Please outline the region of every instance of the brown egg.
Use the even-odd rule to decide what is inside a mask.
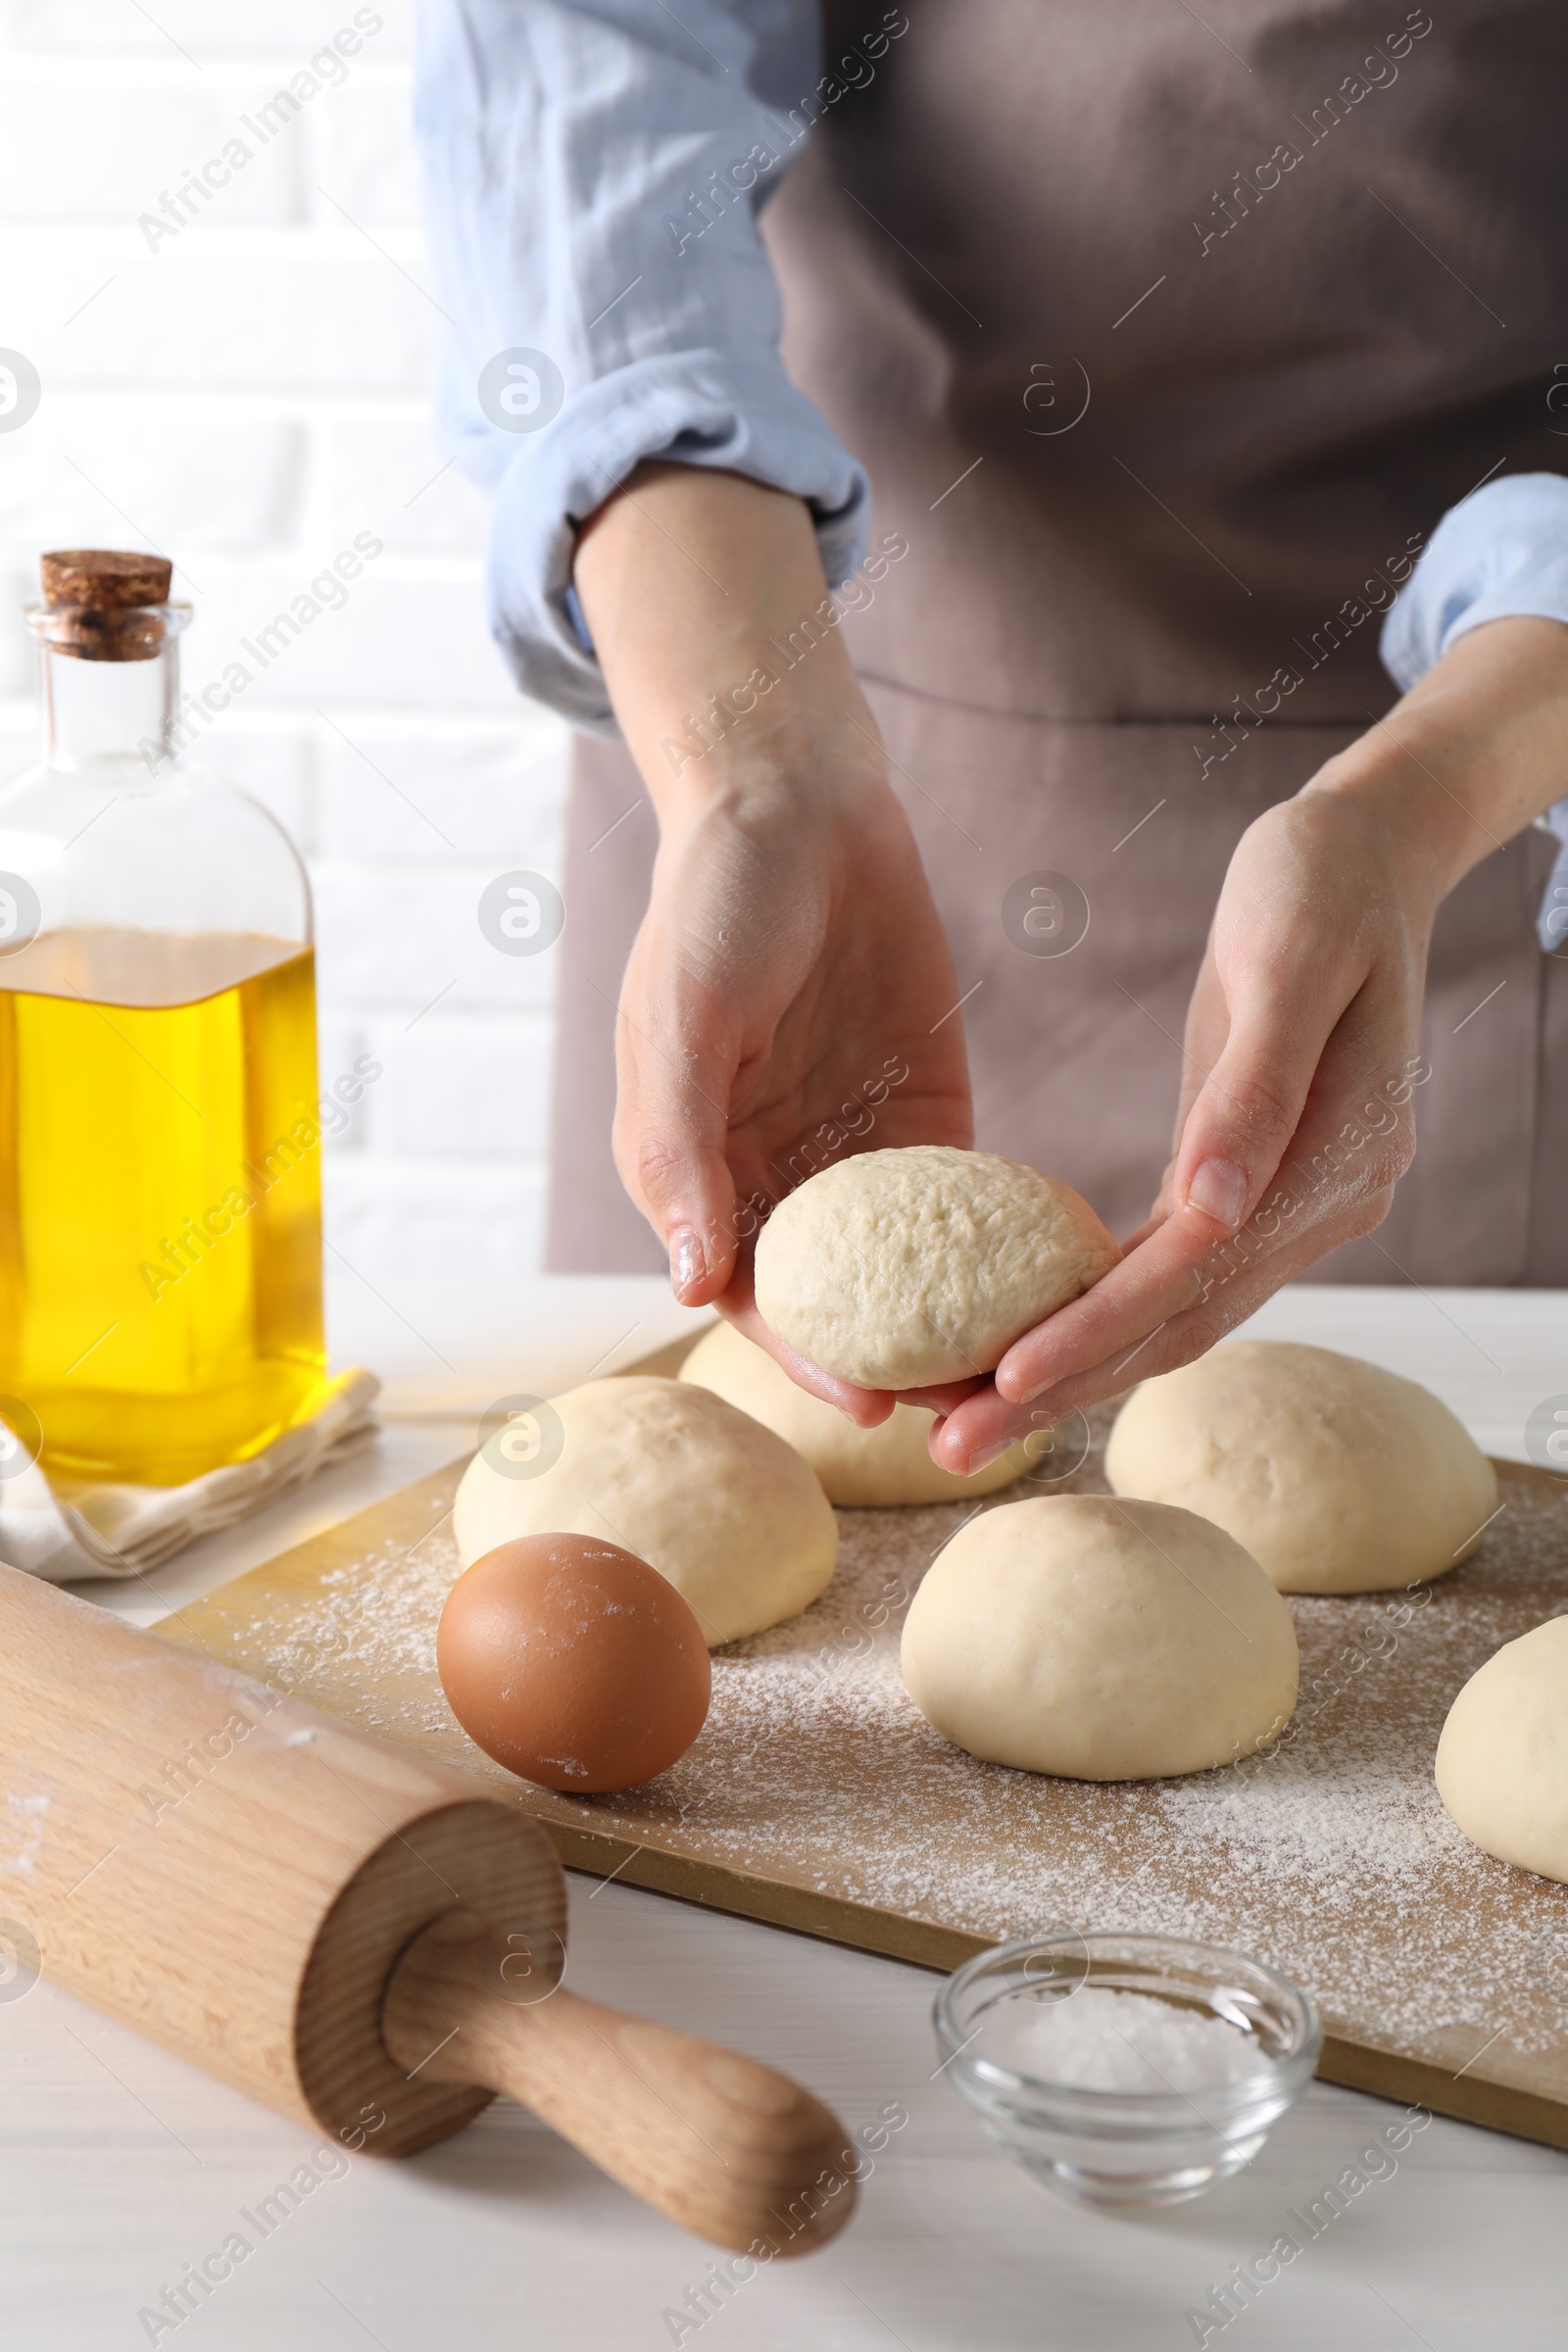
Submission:
[[[668,1767],[689,1748],[703,1726],[710,1702],[710,1665],[702,1628],[688,1603],[670,1583],[634,1553],[578,1534],[538,1534],[505,1543],[477,1559],[453,1586],[436,1636],[438,1672],[452,1711],[474,1741],[509,1770],[543,1786],[580,1793],[628,1788]]]

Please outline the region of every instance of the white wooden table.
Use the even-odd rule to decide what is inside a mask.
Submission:
[[[182,2352],[626,2352],[699,2340],[707,2352],[1134,2352],[1200,2341],[1189,2312],[1275,2236],[1397,2111],[1365,2096],[1315,2084],[1248,2172],[1204,2200],[1163,2214],[1098,2217],[1056,2203],[991,2151],[963,2101],[933,2071],[929,1975],[612,1886],[573,1879],[569,1977],[579,1989],[741,2045],[808,2081],[851,2127],[906,2115],[877,2161],[851,2230],[816,2258],[760,2274],[702,2318],[701,2291],[711,2251],[634,2203],[527,2115],[501,2102],[453,2142],[398,2165],[347,2159],[174,2330],[138,2316],[314,2151],[309,2136],[42,1984],[0,2006],[0,2343],[19,2352],[98,2352],[177,2339]],[[1205,2340],[1261,2348],[1559,2352],[1568,2338],[1568,2156],[1438,2119],[1238,2319]],[[371,1298],[350,1284],[333,1298],[335,1356],[388,1368],[394,1420],[375,1449],[238,1531],[197,1546],[159,1578],[166,1603],[206,1589],[468,1447],[476,1413],[497,1395],[557,1387],[658,1346],[687,1321],[655,1282],[538,1283],[517,1297]],[[1561,1295],[1304,1289],[1274,1301],[1249,1330],[1337,1345],[1421,1378],[1445,1396],[1493,1452],[1521,1455],[1528,1411],[1568,1385],[1568,1298]],[[89,1594],[143,1620],[160,1612],[144,1595],[102,1585]]]

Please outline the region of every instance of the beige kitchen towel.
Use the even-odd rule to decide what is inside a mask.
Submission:
[[[370,1408],[381,1385],[374,1374],[353,1369],[332,1380],[316,1414],[282,1433],[269,1447],[248,1461],[216,1469],[178,1488],[60,1480],[53,1485],[0,1421],[0,1560],[55,1584],[137,1575],[162,1564],[199,1537],[235,1523],[363,1446],[379,1426]],[[21,1465],[5,1476],[6,1463],[20,1459]]]

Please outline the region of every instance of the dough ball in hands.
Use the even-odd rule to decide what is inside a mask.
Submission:
[[[1434,1779],[1444,1805],[1464,1835],[1489,1854],[1540,1875],[1568,1883],[1568,1617],[1557,1617],[1507,1643],[1483,1665],[1458,1693],[1446,1721],[1437,1751]]]
[[[1144,1383],[1124,1405],[1108,1441],[1104,1471],[1114,1492],[1183,1506],[1215,1522],[1254,1556],[1280,1591],[1341,1594],[1407,1586],[1445,1574],[1473,1550],[1497,1503],[1495,1472],[1459,1421],[1436,1396],[1414,1383],[1337,1351],[1289,1343],[1242,1341],[1222,1344],[1195,1363]]]
[[[801,1389],[766,1351],[744,1337],[733,1325],[723,1320],[702,1338],[680,1367],[679,1379],[708,1388],[783,1439],[810,1465],[831,1503],[849,1507],[890,1507],[981,1496],[1011,1483],[1034,1465],[1021,1443],[971,1478],[940,1468],[930,1457],[927,1439],[936,1415],[925,1408],[899,1403],[888,1420],[874,1428],[859,1428],[832,1405]]]
[[[1252,1559],[1221,1530],[1180,1508],[1096,1496],[1057,1496],[1000,1505],[963,1525],[925,1577],[906,1617],[902,1653],[905,1687],[933,1727],[976,1757],[1021,1769],[1090,1781],[1165,1777],[1202,1770],[1252,1752],[1284,1729],[1296,1705],[1298,1666],[1294,1625],[1287,1605]]]
[[[838,1536],[832,1509],[808,1465],[782,1440],[704,1388],[663,1378],[635,1376],[593,1381],[551,1401],[562,1443],[539,1457],[549,1465],[512,1463],[494,1440],[486,1443],[463,1476],[454,1507],[454,1533],[465,1568],[499,1544],[522,1535],[576,1533],[620,1545],[651,1565],[682,1594],[701,1622],[710,1648],[798,1615],[827,1586],[836,1565]]]
[[[907,1390],[991,1372],[1017,1337],[1092,1286],[1119,1259],[1118,1246],[1079,1195],[1019,1162],[953,1147],[914,1146],[862,1153],[819,1172],[781,1202],[763,1227],[756,1250],[756,1298],[765,1324],[808,1359],[837,1377],[875,1389]]]

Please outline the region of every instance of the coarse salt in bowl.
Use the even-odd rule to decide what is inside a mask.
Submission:
[[[1161,2206],[1199,2196],[1250,2161],[1310,2079],[1323,2038],[1312,2000],[1274,1968],[1238,1952],[1170,1936],[1066,1930],[1004,1944],[979,1955],[946,1982],[934,2006],[934,2023],[944,2070],[974,2105],[988,2133],[1034,2179],[1079,2203]]]

